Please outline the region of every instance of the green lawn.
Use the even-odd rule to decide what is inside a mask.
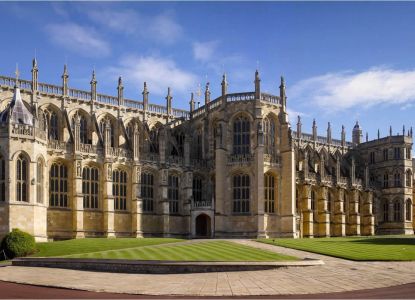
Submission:
[[[156,245],[175,242],[179,242],[184,240],[169,238],[118,238],[114,239],[100,238],[86,238],[84,239],[76,239],[61,241],[42,243],[38,243],[36,244],[38,252],[31,256],[42,257],[59,256],[73,254],[78,254],[101,251],[119,249],[138,247]]]
[[[406,261],[415,260],[415,237],[405,236],[378,236],[376,237],[352,237],[301,239],[261,239],[257,241],[265,243],[317,253],[331,256],[360,261]]]
[[[185,261],[279,261],[296,260],[297,258],[279,254],[270,251],[266,251],[247,246],[225,241],[208,241],[202,242],[177,245],[169,245],[142,247],[103,251],[71,255],[65,257],[77,258],[112,259],[150,260],[162,260]]]

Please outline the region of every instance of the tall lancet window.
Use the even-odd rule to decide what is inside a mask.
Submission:
[[[266,213],[274,213],[275,211],[275,200],[276,196],[275,189],[275,178],[272,174],[268,173],[264,176],[264,201],[265,206],[264,208]]]
[[[264,153],[266,154],[273,155],[275,151],[275,123],[273,119],[271,118],[265,118],[263,122],[264,142]]]
[[[80,142],[83,144],[90,144],[88,137],[88,124],[86,118],[83,116],[81,116],[80,119]]]
[[[250,152],[250,125],[249,121],[246,117],[240,116],[234,121],[233,132],[233,154],[237,155],[244,154],[249,154]]]
[[[21,201],[28,202],[28,167],[29,167],[27,159],[22,155],[24,154],[20,154],[17,159],[16,164],[16,199],[17,201]]]
[[[51,165],[50,171],[49,186],[49,205],[52,207],[68,207],[68,168],[63,164],[59,162],[56,162]]]
[[[48,115],[48,135],[49,139],[55,140],[59,140],[59,130],[58,117],[56,113],[52,111]]]
[[[84,204],[84,208],[91,209],[99,209],[99,172],[97,168],[93,167],[88,167],[84,167],[82,175],[82,189]]]
[[[114,170],[113,173],[113,183],[112,190],[114,198],[114,209],[117,210],[127,210],[127,172],[126,172],[122,170]]]

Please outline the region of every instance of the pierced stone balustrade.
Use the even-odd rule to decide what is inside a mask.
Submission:
[[[95,154],[97,154],[97,147],[96,145],[88,144],[82,144],[81,142],[79,149],[80,152]]]
[[[252,154],[233,154],[228,156],[228,164],[231,165],[244,165],[252,163],[254,159],[254,155]]]
[[[204,200],[200,201],[193,201],[193,207],[196,208],[211,208],[212,206],[212,201],[210,200]]]
[[[280,157],[278,155],[274,154],[264,154],[264,162],[272,164],[279,164],[280,162]]]
[[[172,164],[183,165],[184,161],[183,157],[172,155],[171,155],[167,157],[166,161],[167,163]]]
[[[132,155],[132,151],[124,148],[118,147],[111,147],[110,150],[110,156],[121,157],[131,157]]]

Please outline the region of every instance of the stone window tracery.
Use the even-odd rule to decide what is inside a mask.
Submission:
[[[143,211],[146,212],[152,212],[154,209],[154,178],[153,174],[145,172],[141,174],[141,195],[143,202]]]
[[[406,185],[407,187],[411,187],[412,185],[412,176],[411,171],[409,168],[406,172]]]
[[[178,176],[174,175],[169,175],[168,178],[168,194],[169,208],[169,212],[173,214],[177,214],[179,211],[179,180]]]
[[[53,111],[48,111],[46,112],[47,126],[48,134],[48,138],[54,140],[59,140],[59,122],[58,115]]]
[[[193,192],[192,190],[193,197],[193,201],[196,202],[201,202],[203,197],[202,196],[202,178],[195,176],[193,179]]]
[[[400,173],[395,173],[394,176],[394,187],[400,187],[401,185],[401,178]]]
[[[401,221],[401,204],[399,200],[396,200],[394,203],[394,221],[397,222]]]
[[[82,177],[82,190],[83,196],[84,208],[91,209],[99,209],[99,170],[95,167],[91,167],[87,166],[83,168]]]
[[[20,201],[29,202],[28,197],[28,180],[29,176],[28,163],[27,159],[22,155],[24,154],[20,154],[17,159],[16,166],[16,190],[17,188],[16,195],[17,199],[15,200]]]
[[[245,174],[239,174],[233,176],[233,213],[249,213],[250,209],[250,180],[249,175]]]
[[[86,119],[84,116],[80,116],[80,142],[83,144],[90,144],[90,142],[88,138],[88,124]]]
[[[264,190],[264,194],[265,192],[264,199],[264,205],[265,203],[264,211],[267,213],[275,213],[275,200],[276,196],[275,187],[275,177],[271,174],[267,173],[264,177],[264,185],[265,183]]]
[[[406,221],[411,221],[412,219],[412,204],[411,199],[408,198],[406,201],[406,206],[405,210],[406,214]]]
[[[50,206],[55,207],[68,207],[68,168],[64,164],[60,163],[53,163],[50,170],[49,196],[49,202]]]
[[[273,155],[275,151],[275,123],[273,119],[271,118],[265,118],[263,122],[264,142],[264,153],[266,154]]]
[[[112,174],[113,185],[112,186],[112,193],[114,197],[114,209],[117,210],[123,210],[123,211],[127,210],[127,172],[122,170],[114,170]]]
[[[242,155],[249,154],[250,152],[250,125],[249,121],[246,117],[240,116],[234,121],[233,132],[233,154],[238,155]]]
[[[389,202],[386,200],[384,200],[383,205],[383,220],[384,222],[388,222],[389,220]]]

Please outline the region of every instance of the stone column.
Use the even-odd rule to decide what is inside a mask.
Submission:
[[[348,225],[346,229],[348,235],[360,235],[360,216],[358,207],[359,205],[359,192],[357,189],[353,190],[352,190],[350,195],[349,202],[349,210],[348,212],[349,216],[349,220]]]
[[[311,185],[309,185],[305,184],[300,187],[299,195],[301,203],[302,215],[302,220],[303,224],[302,225],[303,231],[302,236],[305,237],[313,237],[314,235],[313,228],[314,230],[313,217],[313,212],[311,208]]]
[[[143,228],[142,221],[143,205],[141,195],[141,167],[138,165],[134,165],[132,168],[132,177],[131,194],[131,198],[132,228],[132,237],[143,237]],[[153,200],[156,201],[156,199]]]
[[[85,237],[83,221],[83,213],[84,209],[83,204],[82,181],[82,157],[76,157],[74,162],[73,173],[73,203],[72,207],[73,213],[73,238],[83,238]]]
[[[361,212],[362,224],[361,223],[362,230],[361,234],[364,235],[374,235],[374,225],[373,204],[373,192],[368,190],[365,194],[363,205]]]
[[[215,138],[216,139],[215,168],[216,173],[215,176],[215,218],[214,222],[215,228],[214,227],[215,234],[219,233],[226,231],[226,210],[225,203],[227,202],[231,205],[228,201],[232,201],[232,196],[229,194],[231,189],[227,184],[226,168],[227,164],[226,136],[226,124],[223,122],[219,122],[218,125],[217,134]]]
[[[185,230],[184,235],[190,237],[191,235],[192,230],[191,225],[191,204],[193,188],[193,173],[191,170],[187,170],[183,175],[183,209],[183,216],[182,218],[185,223],[184,226]]]
[[[112,193],[112,186],[113,182],[112,173],[112,164],[109,162],[105,162],[104,165],[105,174],[104,175],[103,201],[103,213],[104,231],[104,235],[109,238],[111,237],[115,237],[114,222],[114,197]]]
[[[338,188],[336,193],[333,194],[335,194],[334,205],[334,236],[346,236],[346,224],[344,208],[344,189],[340,188]]]
[[[255,152],[255,168],[254,172],[255,188],[254,203],[256,203],[256,207],[252,207],[253,213],[256,209],[257,221],[257,238],[265,238],[266,236],[265,232],[264,215],[264,153],[263,134],[262,127],[262,119],[258,119],[257,122],[258,129],[257,132],[257,146]]]
[[[318,236],[321,237],[325,237],[330,236],[330,213],[328,210],[328,187],[322,186],[324,187],[320,187],[318,194],[317,211],[318,209]]]
[[[168,189],[168,169],[161,169],[160,172],[160,176],[159,176],[161,179],[160,183],[161,197],[162,225],[163,223],[162,229],[164,238],[165,237],[169,237],[171,236],[170,231],[170,212],[169,208]]]

